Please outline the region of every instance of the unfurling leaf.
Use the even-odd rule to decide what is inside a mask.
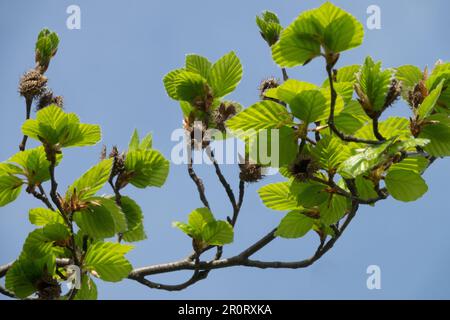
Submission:
[[[174,222],[173,226],[178,228],[191,237],[202,247],[206,247],[208,245],[219,245],[221,246],[233,242],[234,233],[233,228],[228,222],[220,220],[216,220],[211,212],[208,208],[199,208],[194,210],[189,214],[188,223]]]
[[[260,33],[263,38],[267,43],[270,46],[274,45],[278,40],[280,34],[283,29],[277,16],[275,13],[268,11],[264,11],[261,15],[256,17],[256,23],[259,27]]]

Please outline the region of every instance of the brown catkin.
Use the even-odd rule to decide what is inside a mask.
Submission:
[[[251,183],[257,182],[263,178],[262,171],[262,166],[258,164],[252,163],[250,163],[247,159],[244,164],[239,164],[240,171],[241,171],[239,176],[240,180]]]
[[[40,95],[45,91],[45,87],[47,82],[47,78],[37,71],[33,69],[27,72],[21,77],[19,85],[19,92],[21,96],[32,99],[33,98]]]
[[[61,108],[63,108],[64,103],[63,98],[62,96],[54,96],[52,91],[47,89],[46,91],[41,94],[38,101],[36,105],[36,110],[38,111],[50,105],[56,105],[60,107]]]

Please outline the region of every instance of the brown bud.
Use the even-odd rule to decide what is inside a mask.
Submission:
[[[244,164],[239,164],[240,171],[240,180],[251,183],[257,182],[263,178],[262,171],[262,166],[258,164],[254,163],[250,163],[250,161],[246,159]]]
[[[225,132],[226,131],[225,124],[226,121],[235,115],[236,115],[238,107],[232,102],[222,102],[218,108],[214,111],[212,115],[212,119],[215,124],[217,129],[223,132]]]
[[[190,139],[188,143],[191,149],[200,150],[205,148],[209,145],[211,141],[211,137],[208,133],[208,125],[201,121],[195,121],[191,119],[186,118],[184,121],[183,126],[185,130]]]
[[[387,94],[383,108],[383,110],[389,107],[398,99],[401,94],[402,86],[401,82],[395,79],[393,79],[389,88],[388,94]]]
[[[105,145],[103,145],[102,148],[100,156],[100,160],[105,160],[106,158],[107,153],[107,149]]]
[[[38,279],[35,285],[37,289],[37,293],[40,300],[56,300],[60,297],[61,293],[61,288],[57,280],[53,279],[49,274],[46,274],[39,279]]]
[[[42,109],[50,105],[56,105],[62,108],[64,103],[63,102],[63,97],[61,96],[54,96],[52,91],[48,89],[40,95],[38,103],[36,105],[36,109],[37,111]]]
[[[204,89],[205,94],[202,96],[197,97],[192,101],[192,105],[198,109],[202,111],[206,112],[210,111],[210,107],[212,106],[214,99],[213,93],[211,89],[208,85],[205,85],[205,91]]]
[[[19,91],[20,95],[26,98],[31,99],[42,94],[44,92],[46,83],[47,83],[47,78],[35,70],[30,70],[24,74],[20,80],[19,87]]]
[[[424,81],[422,79],[414,88],[413,90],[409,92],[408,97],[408,101],[410,105],[414,109],[419,107],[423,102],[426,97],[427,97],[429,93]]]
[[[117,146],[113,146],[112,150],[109,155],[109,158],[113,158],[113,165],[112,169],[111,176],[112,177],[122,174],[125,170],[125,153],[119,153]],[[105,152],[106,154],[106,149]]]
[[[339,53],[334,53],[330,52],[325,55],[325,56],[327,64],[327,67],[332,68],[334,67],[339,59],[340,55]],[[305,63],[304,65],[310,62],[310,60],[306,62]]]
[[[278,80],[272,77],[262,81],[258,89],[260,93],[260,98],[263,100],[269,100],[272,98],[265,97],[265,92],[270,89],[275,88],[276,88],[280,85],[279,84]]]
[[[289,165],[288,170],[292,175],[296,179],[300,181],[304,181],[313,176],[313,174],[320,168],[315,161],[310,155],[300,154],[297,158],[293,163]]]

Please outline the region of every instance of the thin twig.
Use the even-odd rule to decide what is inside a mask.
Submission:
[[[191,159],[188,165],[188,171],[189,175],[195,184],[196,184],[197,188],[200,198],[201,202],[203,203],[205,207],[210,208],[207,198],[206,198],[204,185],[202,181],[197,175],[193,168],[193,164],[192,159]]]
[[[27,97],[26,100],[26,119],[27,121],[30,117],[31,113],[31,105],[32,107],[33,98]],[[19,146],[19,150],[22,151],[24,151],[25,150],[28,137],[27,135],[24,135],[22,140]]]
[[[379,130],[379,123],[378,118],[374,118],[372,121],[373,125],[373,132],[375,137],[380,141],[386,141],[386,140],[381,134]]]
[[[214,165],[216,174],[223,187],[224,188],[232,206],[233,210],[233,218],[227,218],[230,223],[238,218],[237,217],[237,216],[239,212],[239,208],[233,191],[230,185],[223,174],[217,161],[214,156],[214,153],[210,147],[208,147],[205,151],[209,158],[213,164]]]
[[[39,192],[33,189],[33,190],[29,192],[37,199],[43,202],[47,207],[49,209],[53,211],[54,211],[54,208],[47,196],[41,184],[39,184],[38,187],[39,188]]]
[[[288,76],[286,68],[282,68],[281,71],[282,69],[283,80],[286,81],[289,79],[289,76]]]
[[[56,164],[54,160],[50,162],[49,172],[50,172],[51,187],[50,196],[55,205],[60,212],[70,232],[70,237],[71,243],[69,247],[70,251],[71,251],[73,260],[74,260],[74,264],[80,267],[81,266],[80,262],[78,258],[76,244],[74,234],[73,223],[72,219],[68,217],[62,206],[59,198],[57,192],[58,183],[56,182],[55,175],[55,168]],[[74,298],[78,290],[73,288],[69,294],[68,299],[71,300]]]
[[[348,135],[340,131],[336,126],[334,122],[337,93],[335,90],[334,85],[333,74],[332,76],[333,65],[327,64],[326,68],[328,76],[331,95],[330,110],[330,114],[328,120],[328,124],[332,132],[336,134],[341,140],[349,142],[354,142],[361,143],[378,145],[383,143],[385,141],[377,141],[358,138],[351,135]]]
[[[8,290],[2,286],[0,286],[0,293],[4,295],[14,299],[18,299],[18,297],[12,292]]]

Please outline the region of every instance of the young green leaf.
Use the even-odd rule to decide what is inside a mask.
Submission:
[[[138,149],[139,147],[139,143],[140,141],[139,136],[137,130],[138,129],[135,129],[129,143],[128,147],[128,151],[133,151]]]
[[[345,215],[347,206],[347,199],[342,196],[334,194],[329,194],[328,199],[319,206],[320,214],[320,220],[327,225],[333,224],[337,222]]]
[[[112,168],[113,162],[113,158],[103,160],[91,168],[72,184],[68,189],[66,195],[66,199],[70,199],[74,195],[76,195],[76,198],[80,200],[84,200],[89,198],[95,195],[104,185],[108,180],[110,176]]]
[[[139,150],[143,150],[143,151],[152,149],[152,136],[150,133],[145,136],[141,141],[137,130],[135,129],[129,143],[128,148],[128,152],[133,151]]]
[[[175,79],[176,93],[178,100],[186,101],[192,103],[193,103],[199,99],[203,99],[208,94],[209,88],[206,79],[199,75],[199,74],[187,71],[180,71]]]
[[[299,207],[295,196],[291,194],[290,190],[290,186],[288,182],[280,182],[266,185],[262,187],[258,190],[258,193],[265,206],[271,209],[279,211],[290,210],[298,209]]]
[[[302,120],[306,123],[311,123],[316,121],[321,120],[325,110],[327,109],[327,100],[321,92],[317,90],[312,90],[310,91],[304,91],[296,95],[289,105],[294,116]]]
[[[326,2],[321,7],[303,12],[298,18],[281,33],[280,39],[272,48],[272,55],[275,62],[282,67],[292,67],[305,64],[321,54],[321,46],[327,52],[338,53],[359,46],[362,42],[364,33],[362,24],[350,14],[330,3]]]
[[[396,77],[402,84],[402,96],[407,102],[409,99],[409,92],[413,90],[416,85],[423,79],[423,74],[421,70],[417,67],[412,65],[405,65],[400,67],[396,68]]]
[[[308,62],[312,59],[320,55],[321,44],[318,40],[319,33],[323,33],[323,29],[318,31],[315,25],[315,19],[314,15],[317,9],[316,9],[306,11],[299,15],[297,19],[281,32],[280,39],[272,48],[272,57],[275,62],[282,67],[293,67],[298,65],[302,65]]]
[[[389,170],[397,170],[397,169],[414,171],[415,172],[419,174],[422,174],[423,172],[427,167],[429,163],[428,159],[424,157],[419,156],[417,157],[408,157],[399,162],[392,165]]]
[[[44,233],[44,228],[36,229],[29,234],[26,239],[23,246],[22,254],[26,255],[28,259],[35,259],[40,258],[44,256],[58,256],[63,255],[64,249],[55,245],[55,241],[60,240],[66,239],[69,235],[66,229],[64,232],[60,227],[64,227],[62,224],[57,227],[49,227],[47,230],[48,235]],[[49,224],[50,226],[55,224]],[[55,230],[58,228],[60,230]],[[51,238],[54,236],[56,238]]]
[[[228,222],[215,219],[211,211],[207,208],[199,208],[194,210],[189,214],[188,223],[174,222],[173,226],[178,228],[198,242],[200,244],[204,246],[211,245],[224,245],[232,242],[234,234],[232,226]]]
[[[29,221],[33,224],[37,226],[43,226],[52,223],[64,223],[64,221],[60,214],[60,213],[57,212],[46,208],[34,208],[29,211]]]
[[[233,242],[234,234],[233,227],[226,221],[211,221],[205,225],[202,231],[202,241],[210,245],[215,245],[222,246]]]
[[[304,91],[308,91],[320,89],[317,85],[310,83],[293,79],[289,79],[283,83],[279,86],[265,91],[264,94],[266,97],[282,101],[288,104],[291,104],[292,100],[300,93]]]
[[[256,17],[256,23],[259,27],[260,33],[263,38],[267,43],[270,46],[274,45],[278,40],[280,34],[283,29],[276,14],[272,12],[268,11],[264,11],[261,15]]]
[[[242,66],[238,58],[234,52],[230,52],[222,57],[212,66],[209,81],[208,81],[211,86],[213,90],[214,97],[217,98],[223,97],[235,90],[235,89],[241,80],[242,76]]]
[[[186,56],[185,66],[187,71],[199,74],[201,76],[205,79],[209,79],[211,71],[212,65],[210,61],[206,58],[198,55],[192,54]]]
[[[59,39],[56,33],[49,30],[45,28],[39,34],[36,42],[35,49],[35,57],[36,61],[41,69],[42,72],[45,72],[51,59],[56,53],[58,49]]]
[[[206,224],[207,224],[216,220],[215,219],[211,211],[207,208],[200,208],[193,210],[190,214],[188,218],[188,224],[196,231],[201,235],[202,231]]]
[[[377,192],[375,191],[375,187],[374,183],[370,180],[361,175],[355,178],[355,182],[357,191],[360,198],[365,200],[377,198],[378,196]]]
[[[418,200],[421,197],[427,192],[428,188],[425,182],[422,177],[418,173],[408,170],[397,169],[395,170],[390,170],[386,176],[385,179],[386,186],[389,192],[395,199],[406,202]]]
[[[126,219],[127,225],[127,229],[122,235],[124,241],[131,242],[145,240],[147,237],[144,230],[143,219],[143,214],[141,209],[137,203],[132,199],[126,196],[122,196],[121,201],[121,207]]]
[[[23,299],[33,294],[37,289],[36,282],[48,273],[44,270],[49,270],[48,266],[50,257],[46,256],[34,259],[30,259],[22,255],[18,260],[16,260],[6,274],[5,285],[7,289],[11,291],[19,298]]]
[[[70,232],[67,227],[67,226],[61,223],[48,223],[50,224],[46,224],[43,228],[43,235],[48,239],[52,241],[61,241],[69,238],[70,234]]]
[[[276,231],[275,235],[278,236],[289,239],[294,238],[298,238],[302,237],[312,229],[314,223],[314,219],[312,219],[303,214],[301,210],[293,210],[286,214],[286,215],[281,221]]]
[[[139,144],[139,149],[142,150],[148,150],[152,149],[153,140],[152,135],[153,134],[149,133],[143,138],[142,139]]]
[[[364,32],[363,26],[355,17],[341,9],[328,2],[327,2],[319,8],[317,15],[320,22],[324,27],[323,41],[323,45],[326,50],[335,53],[342,52],[359,46],[363,42]]]
[[[373,147],[373,146],[368,147],[342,162],[337,172],[345,178],[354,178],[368,171],[374,167],[379,163],[385,160],[386,156],[384,153],[388,147],[393,143],[391,142],[387,142],[377,146]]]
[[[395,138],[404,139],[408,139],[412,137],[409,125],[410,123],[407,118],[397,117],[391,117],[379,123],[379,131],[384,138],[388,139]],[[375,139],[373,132],[373,122],[368,123],[355,133],[356,137],[364,139]]]
[[[360,118],[356,116],[346,112],[342,112],[337,115],[336,115],[334,120],[336,126],[339,130],[340,131],[346,134],[355,135],[355,131],[356,132],[364,126],[366,122]]]
[[[369,116],[373,115],[382,111],[386,108],[385,102],[394,76],[394,71],[391,69],[381,70],[381,62],[374,63],[371,57],[367,57],[359,72],[356,76],[355,90],[359,97],[359,100],[364,109]]]
[[[74,220],[80,229],[94,239],[102,239],[111,237],[118,233],[124,232],[127,227],[125,217],[123,213],[113,200],[101,197],[97,197],[93,198],[89,198],[87,202],[87,207],[74,213]]]
[[[345,66],[340,68],[337,70],[336,79],[336,83],[345,83],[349,82],[353,84],[356,80],[356,75],[359,71],[361,67],[360,65],[348,65],[350,66]],[[329,84],[329,82],[327,79],[324,83]]]
[[[292,117],[288,112],[285,107],[275,102],[266,100],[257,103],[239,113],[226,122],[227,127],[237,136],[244,136],[249,134],[253,134],[263,129],[268,129],[279,128],[286,124],[292,122]]]
[[[438,61],[435,66],[432,72],[429,76],[425,83],[428,91],[432,91],[438,86],[440,82],[444,81],[442,92],[439,99],[436,109],[440,110],[437,112],[444,112],[448,115],[450,112],[450,63],[446,62]]]
[[[425,146],[424,150],[431,155],[437,157],[441,157],[450,156],[450,126],[443,123],[438,123],[434,124],[427,125],[423,127],[419,136],[421,138],[425,138],[430,140],[430,143]]]
[[[27,180],[27,184],[30,186],[35,186],[50,179],[49,168],[51,163],[47,160],[46,155],[44,148],[41,146],[36,148],[21,151],[10,158],[8,162],[16,164],[21,168],[20,172],[15,172],[16,174],[19,173],[26,176]],[[57,159],[57,165],[62,156],[58,155],[56,161]]]
[[[298,138],[294,130],[288,126],[284,126],[278,129],[263,130],[259,131],[257,135],[250,136],[248,140],[248,151],[250,159],[256,163],[274,168],[279,168],[291,164],[295,159],[298,149]]]
[[[176,80],[179,74],[183,73],[186,69],[175,69],[167,74],[163,79],[163,82],[167,93],[169,97],[175,100],[180,100],[180,98],[177,93],[177,84]]]
[[[20,193],[22,185],[23,185],[23,181],[15,176],[7,175],[0,175],[0,208],[16,200]]]
[[[443,87],[444,81],[441,81],[437,87],[431,91],[427,97],[424,100],[417,110],[417,115],[418,115],[420,119],[424,119],[430,115],[438,101],[440,97]]]
[[[290,187],[291,193],[296,197],[297,205],[301,207],[308,208],[312,208],[326,201],[327,198],[329,194],[325,192],[326,186],[320,183],[308,181],[309,182],[303,182],[293,181]]]
[[[169,171],[169,163],[159,151],[151,149],[153,150],[137,150],[129,152],[127,154],[125,162],[125,170],[127,171],[129,178],[128,182],[138,188],[144,188],[152,186],[161,187],[166,181]]]
[[[65,113],[58,105],[51,105],[38,111],[37,114],[36,119],[29,119],[25,121],[22,127],[23,134],[27,135],[34,139],[44,142],[51,145],[57,145],[60,147],[68,147],[93,145],[100,141],[101,137],[101,131],[99,125],[82,124],[74,113]]]
[[[334,137],[328,136],[319,141],[315,147],[311,149],[311,154],[321,166],[325,169],[330,172],[336,170],[340,165],[343,162],[351,155],[346,145],[342,143],[340,139]]]
[[[102,280],[110,282],[116,282],[120,281],[128,276],[132,269],[130,262],[126,259],[124,255],[131,250],[133,246],[107,242],[96,242],[89,247],[84,260],[83,269],[87,270],[97,275]]]

